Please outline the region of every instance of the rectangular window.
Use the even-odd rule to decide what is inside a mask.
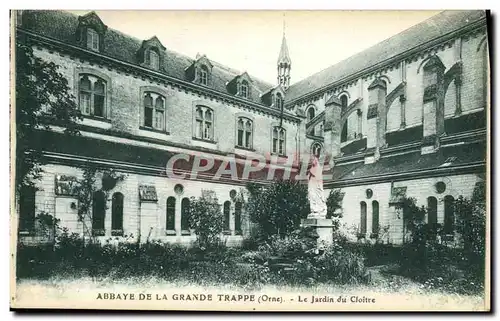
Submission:
[[[272,151],[273,153],[277,153],[278,149],[277,151],[277,141],[278,141],[275,137],[273,140],[273,144]]]
[[[163,126],[164,114],[163,110],[156,110],[155,119],[155,128],[159,130],[163,130],[164,128]]]
[[[99,49],[99,39],[97,35],[93,37],[92,46],[93,50],[94,50],[98,51]]]
[[[212,133],[211,135],[212,128],[211,123],[207,122],[205,124],[204,138],[210,140],[212,139]]]
[[[279,142],[279,154],[283,155],[284,153],[284,140],[280,139]]]
[[[95,94],[94,97],[94,116],[100,117],[104,117],[104,101],[105,97],[104,96]]]
[[[88,48],[95,51],[99,51],[99,34],[94,30],[90,28],[88,28],[87,31],[87,48]]]
[[[196,137],[200,138],[204,137],[202,135],[202,122],[201,120],[197,120],[196,123]]]
[[[243,146],[243,140],[244,134],[243,130],[239,129],[241,130],[238,130],[238,137],[237,141],[238,139],[237,145],[239,146]]]
[[[81,109],[82,113],[86,115],[90,115],[91,113],[91,97],[90,93],[80,92],[80,102],[79,102]]]
[[[159,56],[155,51],[151,50],[150,53],[150,65],[152,69],[158,70],[159,68]]]
[[[145,108],[144,121],[144,126],[147,127],[153,127],[153,108]]]
[[[245,147],[249,148],[253,147],[251,145],[251,132],[247,132],[249,131],[245,132],[246,138],[246,145]]]

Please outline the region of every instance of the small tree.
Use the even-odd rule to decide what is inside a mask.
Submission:
[[[257,187],[253,184],[247,187],[250,195],[246,205],[246,209],[250,215],[251,221],[258,224],[262,236],[267,239],[272,235],[278,235],[283,238],[299,227],[302,219],[306,218],[310,211],[309,202],[307,195],[307,185],[294,181],[286,180],[276,181],[269,185]]]
[[[34,181],[40,178],[42,171],[41,165],[43,164],[42,151],[43,144],[40,140],[39,130],[49,130],[49,122],[56,122],[65,127],[64,132],[69,135],[79,134],[75,123],[82,117],[76,105],[75,100],[70,90],[67,79],[58,71],[58,66],[52,62],[46,62],[34,55],[32,48],[16,40],[16,52],[15,56],[16,68],[15,90],[16,106],[16,154],[15,161],[16,167],[15,180],[17,193],[25,186],[34,187]]]
[[[480,185],[474,192],[472,199],[468,199],[460,195],[454,202],[454,209],[457,232],[462,236],[464,256],[468,263],[481,269],[484,269],[485,260],[486,238],[486,214],[485,191],[484,185]]]
[[[333,220],[334,226],[334,231],[338,230],[340,224],[339,219],[342,218],[342,211],[338,211],[342,209],[342,202],[344,197],[344,193],[339,189],[334,189],[330,191],[330,192],[326,200],[327,210],[327,214],[326,218],[331,218],[335,220]]]
[[[202,195],[197,199],[193,197],[191,198],[189,207],[187,211],[188,213],[188,221],[191,228],[195,231],[198,245],[204,249],[210,248],[220,244],[220,239],[223,228],[223,214],[221,210],[221,207],[214,191],[208,190],[202,190]]]
[[[106,194],[105,200],[109,199],[109,191],[115,186],[117,182],[124,180],[125,175],[121,174],[117,174],[113,169],[100,169],[89,163],[83,170],[83,176],[76,188],[76,194],[78,201],[78,221],[83,223],[84,230],[82,235],[83,239],[83,245],[85,245],[86,239],[86,234],[91,242],[93,237],[92,231],[92,227],[87,226],[87,221],[92,219],[92,208],[94,193],[98,191],[97,184],[97,174],[101,172],[103,179],[101,190]]]
[[[416,198],[404,198],[396,205],[396,209],[402,211],[403,215],[403,235],[411,234],[411,240],[406,239],[403,241],[409,241],[413,243],[425,242],[427,239],[427,231],[426,227],[425,219],[427,212],[426,208],[423,206],[416,206]]]

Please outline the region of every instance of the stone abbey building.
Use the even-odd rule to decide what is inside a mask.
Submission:
[[[332,176],[324,181],[325,193],[338,188],[343,192],[342,220],[367,239],[385,230],[384,239],[394,244],[404,242],[405,221],[397,205],[403,197],[412,197],[428,208],[427,222],[441,223],[452,239],[454,232],[453,200],[460,196],[471,197],[475,186],[486,181],[489,91],[489,69],[486,15],[485,11],[445,11],[370,48],[298,82],[293,83],[292,63],[284,36],[277,62],[277,82],[271,84],[200,55],[192,59],[164,46],[158,38],[137,39],[110,28],[94,12],[81,16],[59,11],[18,11],[15,40],[29,43],[38,57],[55,63],[68,80],[84,118],[79,125],[80,137],[68,137],[62,134],[63,128],[54,125],[53,130],[40,133],[47,164],[37,190],[25,190],[19,198],[18,207],[20,240],[35,243],[43,239],[36,233],[35,214],[43,211],[55,215],[70,231],[84,233],[87,225],[99,239],[125,235],[187,244],[195,239],[184,218],[190,197],[198,197],[204,189],[215,191],[225,216],[225,237],[228,244],[238,244],[249,232],[250,225],[240,195],[247,182],[269,183],[266,174],[255,172],[245,177],[240,174],[247,157],[257,155],[265,156],[267,169],[283,175],[306,155],[320,153],[332,161]],[[111,168],[126,175],[108,193],[95,192],[90,222],[78,222],[73,186],[87,164]],[[167,161],[184,154],[210,156],[222,167],[229,158],[238,160],[238,176],[218,172],[216,168],[195,173],[189,168],[192,157],[176,162],[176,177],[167,176]]]

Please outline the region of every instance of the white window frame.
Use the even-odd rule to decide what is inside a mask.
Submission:
[[[280,155],[286,155],[286,129],[282,127],[278,126],[274,126],[272,127],[271,136],[271,149],[272,153]],[[282,142],[282,144],[280,149],[280,147],[280,142]],[[276,139],[276,145],[274,142]]]
[[[215,114],[213,109],[209,107],[201,105],[197,105],[194,110],[195,113],[194,133],[193,137],[199,139],[209,141],[214,141]],[[206,117],[209,112],[212,115],[210,120]],[[198,129],[201,129],[201,135],[198,130]],[[200,112],[201,110],[201,118],[200,116]],[[200,124],[200,126],[197,125]]]
[[[253,124],[253,120],[247,117],[239,117],[237,118],[236,127],[236,146],[239,147],[248,149],[252,149],[253,147],[253,132],[254,128]],[[240,130],[242,133],[242,144],[239,144],[239,136]],[[243,124],[243,128],[241,130],[239,126],[240,122]],[[250,129],[246,126],[250,123]]]
[[[108,84],[106,80],[92,74],[86,73],[80,73],[78,80],[78,104],[81,111],[83,115],[101,118],[107,118],[107,98],[108,100],[107,93],[108,95],[107,88]],[[102,115],[95,115],[95,100],[96,96],[102,96],[103,98]],[[86,111],[82,105],[82,100],[83,94],[89,95],[89,109]],[[90,86],[89,90],[84,91],[81,87],[81,82],[83,78],[87,78],[90,82]],[[104,86],[103,92],[102,93],[95,91],[95,86],[97,82],[101,82]]]
[[[167,115],[166,108],[166,97],[154,91],[144,91],[142,95],[142,101],[143,115],[142,125],[143,127],[160,131],[166,131],[166,113]],[[152,109],[152,113],[151,126],[146,124],[146,108]],[[152,103],[150,107],[146,107],[145,99],[148,95],[152,98]],[[163,106],[160,108],[157,104],[158,99],[161,99],[163,102]],[[158,125],[158,114],[163,114],[161,117],[161,126]]]
[[[98,32],[97,34],[97,31],[91,28],[87,28],[86,35],[87,33],[87,48],[92,50],[95,51],[99,51],[100,43],[100,36]]]

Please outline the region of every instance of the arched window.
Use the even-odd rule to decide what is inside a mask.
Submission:
[[[124,197],[122,193],[118,192],[117,192],[113,194],[112,199],[112,217],[111,226],[112,232],[111,230],[112,235],[123,235],[123,205]]]
[[[433,240],[436,238],[437,228],[437,199],[432,196],[427,198],[427,207],[428,217],[429,235],[429,239]]]
[[[144,108],[144,127],[162,131],[165,130],[165,97],[161,95],[154,92],[145,92],[143,100]]]
[[[237,123],[237,146],[242,147],[248,148],[252,148],[253,143],[252,140],[252,134],[253,124],[252,120],[249,119],[244,117],[239,117]]]
[[[181,202],[181,229],[184,235],[187,231],[188,234],[189,232],[189,227],[190,229],[189,222],[189,208],[190,202],[189,198],[183,198]]]
[[[240,202],[236,202],[235,205],[235,234],[240,235],[242,234],[242,221],[241,223],[242,215],[242,203]]]
[[[92,50],[95,51],[99,51],[99,35],[95,30],[91,28],[87,28],[87,48]]]
[[[454,200],[453,196],[447,195],[444,199],[444,233],[447,234],[453,234],[454,232],[454,225],[455,221],[454,212]]]
[[[203,85],[208,85],[208,68],[206,66],[202,65],[200,69],[200,83]]]
[[[209,140],[213,141],[213,111],[209,108],[205,106],[198,106],[196,109],[196,120],[195,137],[201,139]]]
[[[150,49],[152,50],[149,50],[150,66],[153,69],[158,70],[159,68],[160,62],[159,55],[154,49]]]
[[[248,98],[249,86],[247,81],[245,80],[243,80],[240,85],[240,96],[246,98]]]
[[[230,201],[226,201],[224,204],[223,208],[224,220],[224,231],[230,231],[230,209],[231,203]]]
[[[18,231],[31,231],[34,229],[35,217],[35,197],[36,189],[33,187],[27,186],[22,188],[20,192],[19,207],[19,224]]]
[[[176,198],[172,196],[171,196],[167,198],[166,217],[166,230],[169,231],[175,231],[175,218]]]
[[[274,126],[276,127],[273,127],[272,136],[272,152],[275,153],[282,155],[285,155],[285,146],[286,132],[284,128],[278,126]]]
[[[308,108],[307,113],[307,121],[310,122],[315,116],[315,108],[312,106]]]
[[[314,142],[311,147],[311,151],[312,155],[314,155],[319,158],[321,155],[322,146],[321,145],[319,142]]]
[[[373,201],[372,204],[372,233],[376,235],[378,235],[379,231],[379,205],[378,201]]]
[[[342,110],[345,110],[348,106],[348,96],[346,95],[341,95],[340,98]]]
[[[92,212],[92,234],[95,236],[100,236],[105,235],[105,219],[106,203],[105,196],[104,192],[100,191],[96,191],[93,195]]]
[[[366,202],[362,201],[360,204],[360,234],[364,236],[367,232],[367,206]]]
[[[106,113],[106,82],[102,79],[93,75],[87,74],[81,74],[79,82],[79,105],[81,112],[85,115],[89,115],[99,117],[105,117]]]
[[[348,127],[348,120],[346,119],[342,127],[341,136],[341,142],[345,142],[347,141]]]
[[[283,98],[281,94],[282,93],[277,93],[275,96],[275,105],[277,109],[282,109],[283,105]]]

